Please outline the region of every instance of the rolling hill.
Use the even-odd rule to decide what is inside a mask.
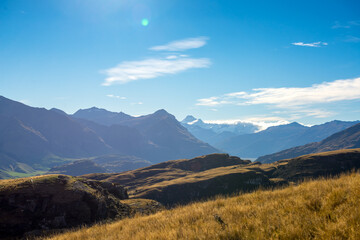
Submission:
[[[319,239],[323,240],[332,239],[360,239],[358,228],[360,224],[360,193],[359,189],[360,177],[358,173],[349,175],[344,175],[338,178],[304,182],[299,185],[275,190],[259,190],[255,192],[227,197],[221,197],[203,202],[195,203],[185,206],[180,206],[174,209],[162,211],[150,216],[141,216],[121,220],[113,223],[101,224],[71,231],[47,238],[52,240],[119,239],[239,239]]]
[[[243,160],[237,157],[232,157],[226,154],[215,154],[207,155],[191,159],[177,160],[169,161],[143,168],[122,173],[106,174],[91,174],[82,176],[85,178],[116,183],[126,186],[130,197],[135,198],[149,198],[160,202],[165,205],[171,205],[182,204],[215,196],[219,194],[231,194],[239,192],[246,192],[254,190],[260,187],[275,187],[310,177],[317,178],[315,177],[334,175],[360,168],[360,149],[353,149],[349,150],[342,150],[304,156],[268,164],[262,164],[258,162],[253,163],[248,160]]]
[[[213,199],[220,195],[225,196],[256,191],[253,196],[259,196],[259,189],[275,189],[280,186],[283,190],[275,190],[275,192],[287,191],[277,207],[284,209],[285,202],[292,206],[296,205],[290,197],[297,193],[294,187],[305,179],[311,179],[334,176],[360,169],[360,149],[349,149],[329,152],[306,155],[269,164],[254,163],[224,154],[212,154],[190,159],[168,161],[143,168],[122,173],[112,174],[97,173],[76,177],[55,174],[38,177],[0,181],[0,233],[10,235],[14,235],[37,229],[41,232],[45,229],[65,228],[92,223],[99,220],[111,220],[119,217],[130,216],[135,212],[146,213],[151,213],[158,210],[160,206],[158,202],[171,207],[195,201]],[[304,218],[303,212],[305,207],[318,217],[325,214],[335,214],[334,209],[348,200],[350,196],[359,196],[354,192],[350,192],[341,186],[339,193],[332,193],[328,196],[318,193],[332,186],[329,182],[326,188],[323,184],[321,189],[315,189],[309,190],[309,194],[305,194],[303,190],[298,190],[301,197],[301,207],[296,211],[300,218]],[[219,220],[219,212],[213,212],[211,216],[219,227],[225,229],[227,224],[233,224],[231,219],[224,220],[225,215],[221,215]],[[257,207],[263,210],[265,205],[274,203],[274,195],[263,198]],[[335,220],[339,215],[331,215],[330,219],[325,215],[324,219]],[[217,207],[224,209],[224,202]],[[354,204],[358,207],[360,202],[355,200]],[[346,184],[350,186],[349,180],[345,180]],[[130,200],[122,200],[129,196]],[[290,190],[285,190],[288,185]],[[238,204],[244,203],[239,200]]]

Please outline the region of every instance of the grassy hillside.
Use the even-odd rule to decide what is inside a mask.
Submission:
[[[5,237],[20,237],[24,234],[40,234],[44,231],[55,229],[69,228],[85,224],[91,224],[95,222],[111,219],[115,219],[127,217],[139,213],[151,213],[159,209],[161,205],[154,201],[137,199],[129,200],[126,190],[120,185],[104,182],[90,180],[62,175],[57,175],[46,175],[27,178],[12,179],[0,181],[0,236]]]
[[[53,240],[112,239],[360,239],[360,189],[360,173],[347,174],[335,179],[327,179],[305,182],[297,186],[291,186],[283,189],[270,191],[259,190],[255,192],[227,198],[220,197],[214,200],[163,211],[149,216],[140,216],[133,218],[121,220],[110,224],[99,225],[70,232],[48,238]]]
[[[144,168],[122,173],[108,174],[89,174],[82,177],[98,180],[108,181],[126,186],[130,197],[135,198],[144,198],[156,200],[166,205],[184,204],[192,201],[205,199],[220,194],[231,194],[239,192],[247,192],[255,190],[261,187],[273,187],[298,181],[307,178],[334,175],[360,168],[360,149],[353,149],[349,150],[341,150],[324,153],[307,155],[292,159],[285,160],[269,164],[254,163],[224,154],[213,154],[191,159],[169,161]]]

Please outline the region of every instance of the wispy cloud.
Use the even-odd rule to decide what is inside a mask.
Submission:
[[[300,42],[295,42],[291,44],[293,45],[298,46],[313,47],[317,47],[326,46],[329,44],[325,42],[317,41],[319,42],[308,43]]]
[[[198,99],[196,105],[201,106],[217,107],[228,104],[233,105],[251,105],[262,104],[284,109],[293,110],[293,114],[300,113],[304,116],[316,117],[317,118],[328,117],[334,115],[335,113],[320,109],[313,109],[312,107],[317,104],[323,104],[340,101],[360,99],[360,78],[356,78],[352,79],[338,80],[331,82],[324,82],[320,84],[315,84],[309,87],[299,88],[263,88],[253,89],[252,92],[235,92],[226,94],[219,96],[214,96],[207,98]]]
[[[182,51],[190,49],[199,48],[204,46],[207,42],[208,38],[206,37],[199,37],[195,38],[189,38],[181,40],[171,42],[165,45],[162,45],[151,47],[150,50],[157,51]]]
[[[144,103],[142,102],[135,102],[131,103],[131,105],[142,105]]]
[[[196,68],[206,68],[210,66],[211,62],[208,58],[195,58],[184,57],[180,58],[169,58],[155,58],[147,59],[139,61],[126,61],[121,63],[115,67],[102,71],[108,76],[103,84],[104,86],[108,86],[117,83],[123,84],[129,82],[141,79],[150,79],[162,76],[168,74],[175,74],[189,69]]]
[[[109,95],[105,95],[110,98],[114,98],[123,100],[128,99],[126,97],[114,95],[112,94],[107,94]]]
[[[334,25],[331,27],[334,29],[342,28],[346,28],[347,29],[352,27],[353,26],[360,26],[360,21],[349,21],[345,23],[340,23],[339,21],[335,21]]]
[[[155,46],[149,49],[156,51],[172,51],[166,56],[153,57],[138,61],[125,61],[112,68],[106,69],[101,72],[107,75],[104,83],[101,85],[108,86],[118,83],[122,84],[141,79],[150,79],[166,75],[179,73],[192,68],[207,68],[212,64],[209,58],[192,58],[185,54],[173,53],[173,51],[182,51],[201,47],[205,45],[208,39],[207,37],[199,37],[197,38],[190,38],[171,42],[165,45]]]
[[[349,37],[348,35],[344,41],[347,42],[357,43],[360,42],[360,38],[358,37],[349,35]]]
[[[261,88],[253,89],[253,92],[236,92],[230,93],[220,96],[215,96],[207,98],[199,99],[196,105],[205,106],[215,106],[227,104],[244,105],[265,104],[269,104],[281,108],[297,107],[300,106],[318,104],[338,101],[360,99],[360,78],[353,78],[355,79],[338,80],[331,82],[324,82],[320,84],[315,84],[309,87],[299,88],[289,88],[285,87],[281,88]]]

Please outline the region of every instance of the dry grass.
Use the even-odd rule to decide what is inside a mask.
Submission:
[[[16,189],[20,186],[27,183],[49,182],[51,182],[58,178],[59,175],[57,174],[53,174],[55,175],[45,175],[35,176],[23,178],[12,179],[8,179],[0,180],[0,190]]]
[[[271,191],[260,191],[228,198],[220,197],[214,200],[198,203],[163,211],[149,216],[139,216],[107,224],[101,224],[52,237],[53,240],[112,239],[360,239],[360,174],[354,173],[349,175],[345,175],[335,179],[323,179],[315,181],[304,182],[298,186],[291,186],[283,189]]]

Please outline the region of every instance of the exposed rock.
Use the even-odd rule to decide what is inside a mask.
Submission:
[[[130,215],[131,211],[130,205],[122,204],[120,200],[129,198],[126,191],[122,186],[117,184],[101,182],[92,180],[86,180],[63,175],[48,175],[44,176],[24,179],[8,180],[4,180],[0,182],[0,236],[18,236],[29,231],[55,229],[73,227],[84,224],[88,224],[107,219],[122,218]]]

